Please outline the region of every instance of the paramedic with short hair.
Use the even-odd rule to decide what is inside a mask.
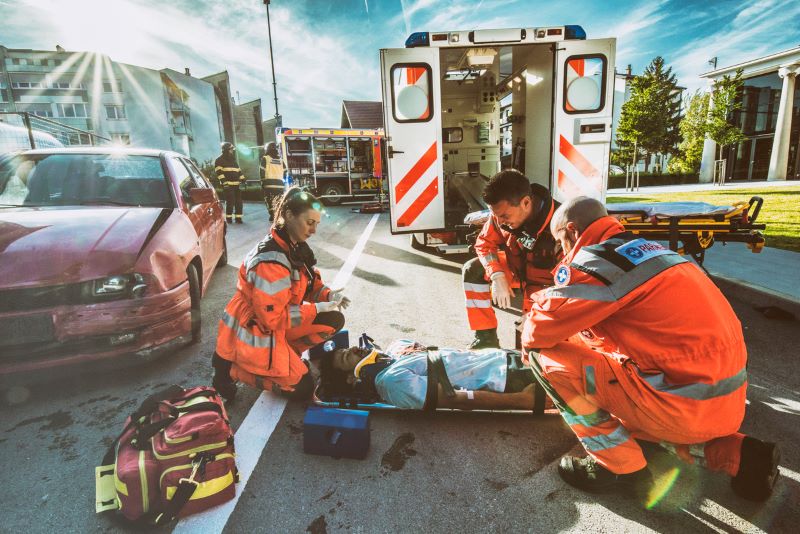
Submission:
[[[500,309],[508,308],[513,297],[512,278],[521,282],[523,294],[523,311],[528,312],[531,303],[529,297],[533,293],[553,283],[551,271],[558,261],[555,241],[550,233],[549,224],[553,212],[559,205],[544,186],[530,183],[527,177],[517,170],[510,169],[499,172],[491,178],[484,191],[483,198],[489,205],[492,213],[482,228],[474,246],[477,256],[463,265],[462,278],[465,293],[467,315],[470,328],[476,332],[469,349],[499,347],[496,316],[492,306],[493,301]],[[505,252],[505,261],[500,257],[499,251]]]
[[[275,220],[269,234],[246,255],[239,269],[236,292],[225,308],[219,327],[216,349],[211,362],[215,372],[212,384],[228,401],[235,397],[237,380],[260,389],[282,392],[290,398],[309,398],[313,389],[313,380],[299,354],[327,340],[344,326],[344,317],[341,311],[351,303],[341,289],[332,290],[323,284],[313,252],[306,241],[315,233],[321,217],[322,205],[313,195],[297,188],[287,190],[276,208]]]
[[[555,286],[533,295],[534,304],[525,321],[522,338],[532,369],[587,452],[587,458],[563,456],[557,471],[568,484],[589,491],[623,490],[645,500],[653,481],[637,439],[659,443],[685,461],[730,474],[733,491],[744,498],[761,501],[770,495],[777,476],[779,453],[775,443],[766,443],[738,432],[745,412],[747,380],[747,355],[740,322],[722,293],[697,266],[659,244],[641,239],[630,233],[595,199],[580,196],[563,204],[552,217],[551,229],[566,255],[554,273]]]

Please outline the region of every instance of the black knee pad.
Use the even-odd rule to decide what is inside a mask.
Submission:
[[[329,326],[336,332],[343,328],[345,321],[344,315],[338,311],[331,311],[325,312],[318,313],[312,324]]]
[[[485,283],[485,269],[478,258],[474,258],[462,265],[462,280],[469,283]]]

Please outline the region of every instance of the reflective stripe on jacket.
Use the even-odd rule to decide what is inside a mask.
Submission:
[[[521,340],[525,348],[546,349],[570,338],[574,342],[579,338],[587,345],[625,364],[613,368],[637,377],[634,381],[623,380],[616,386],[633,388],[626,393],[644,410],[673,413],[679,424],[685,425],[687,435],[720,435],[729,429],[735,431],[743,418],[746,389],[746,350],[740,322],[722,293],[698,267],[657,243],[644,240],[624,231],[623,227],[614,217],[603,217],[590,225],[554,272],[555,285],[532,295],[533,307],[526,320]],[[609,385],[595,384],[598,390]]]
[[[323,284],[317,269],[313,267],[314,259],[307,244],[302,243],[292,251],[280,231],[273,230],[269,238],[255,246],[246,256],[239,270],[236,293],[227,305],[220,322],[216,351],[223,358],[233,361],[247,371],[257,375],[278,378],[285,378],[288,385],[295,385],[307,368],[299,363],[299,356],[286,341],[286,330],[313,322],[316,316],[316,309],[313,302],[329,301],[330,290]],[[289,376],[290,368],[302,372],[297,377]],[[294,252],[300,248],[305,256],[298,259]]]
[[[215,171],[217,178],[221,185],[226,186],[237,186],[244,182],[245,178],[236,160],[235,156],[226,154],[224,154],[215,159]]]
[[[537,184],[532,184],[531,189],[535,207],[537,200],[542,200],[542,207],[533,215],[533,219],[515,232],[501,227],[494,215],[490,215],[478,236],[474,247],[478,257],[485,269],[487,276],[505,270],[498,254],[500,250],[505,251],[508,268],[524,286],[531,284],[533,291],[552,284],[552,269],[558,263],[559,257],[556,252],[556,242],[550,232],[549,225],[553,212],[558,206],[547,189]],[[523,236],[523,228],[532,235]]]

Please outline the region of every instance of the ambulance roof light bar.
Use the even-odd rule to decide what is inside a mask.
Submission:
[[[424,47],[462,47],[477,44],[498,44],[552,42],[566,40],[586,40],[586,33],[580,25],[566,25],[553,27],[532,28],[492,29],[466,31],[444,32],[415,32],[408,37],[405,43],[405,48]]]

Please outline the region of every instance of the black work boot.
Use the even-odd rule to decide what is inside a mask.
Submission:
[[[562,479],[569,484],[579,489],[592,493],[619,492],[633,496],[643,503],[647,501],[648,493],[653,484],[652,474],[646,467],[633,473],[618,475],[601,466],[595,459],[589,456],[582,458],[571,456],[563,456],[560,461],[558,472]]]
[[[485,330],[477,330],[475,333],[475,337],[472,342],[468,347],[469,350],[476,350],[486,348],[499,348],[500,344],[497,334],[496,329],[487,329]]]
[[[740,463],[737,475],[731,479],[731,485],[734,492],[741,497],[753,501],[761,502],[766,500],[772,493],[773,488],[779,475],[778,466],[780,459],[780,451],[777,444],[763,441],[747,436],[742,440]]]
[[[237,391],[236,382],[230,376],[231,362],[220,357],[218,354],[214,353],[212,360],[212,366],[215,372],[212,381],[212,386],[227,402],[234,402]]]

